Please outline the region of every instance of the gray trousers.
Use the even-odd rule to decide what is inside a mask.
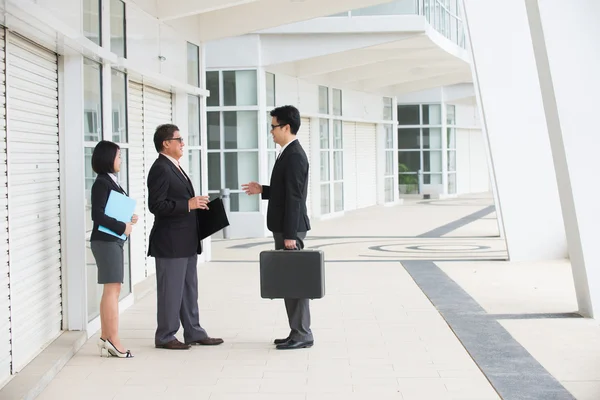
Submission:
[[[155,335],[155,344],[163,345],[177,338],[175,336],[182,323],[184,330],[184,339],[186,343],[207,338],[207,333],[201,326],[199,321],[198,298],[197,255],[187,258],[156,258],[157,300],[157,329]]]
[[[291,329],[289,337],[293,340],[298,341],[313,341],[313,335],[310,328],[311,320],[309,304],[309,299],[284,299],[286,309],[290,328]],[[285,249],[283,233],[273,233],[276,250],[280,250]],[[296,239],[298,249],[302,250],[304,248],[304,244],[303,240],[306,236],[306,232],[299,232]]]

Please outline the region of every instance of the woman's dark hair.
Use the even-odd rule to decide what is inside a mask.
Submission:
[[[282,126],[286,125],[290,125],[290,130],[292,134],[296,135],[299,130],[301,123],[301,118],[298,109],[290,105],[279,107],[274,109],[270,112],[270,116],[276,118],[278,123]]]
[[[114,173],[114,162],[120,147],[116,144],[110,141],[103,140],[98,143],[95,147],[93,151],[92,158],[92,168],[95,173],[99,174]]]
[[[173,138],[176,131],[179,131],[179,129],[176,125],[170,124],[164,124],[157,127],[155,133],[154,138],[154,142],[156,150],[160,153],[163,149],[163,143],[165,140]]]

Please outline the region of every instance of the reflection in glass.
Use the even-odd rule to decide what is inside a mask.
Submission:
[[[221,144],[220,143],[220,112],[207,112],[207,124],[208,132],[207,130],[208,149],[220,149]]]
[[[448,174],[448,193],[451,194],[456,194],[457,192],[457,190],[456,173],[452,173]]]
[[[423,168],[424,172],[442,172],[442,151],[423,151]]]
[[[343,186],[343,182],[337,182],[335,183],[334,184],[334,196],[335,204],[334,211],[337,212],[343,211],[344,207],[344,199]]]
[[[333,153],[334,167],[334,180],[342,180],[343,178],[343,152],[341,151],[334,151]]]
[[[270,112],[267,112],[267,122],[266,126],[267,136],[267,148],[270,149],[274,149],[279,148],[279,145],[278,145],[274,142],[273,137],[271,133],[270,134],[271,130],[272,117],[270,116]]]
[[[441,125],[441,108],[440,104],[435,104],[427,105],[422,105],[423,113],[423,125]]]
[[[323,86],[319,86],[319,113],[322,114],[329,114],[328,89],[328,88]]]
[[[328,214],[331,212],[330,191],[330,184],[323,184],[320,186],[321,206],[321,214],[323,215]]]
[[[244,193],[237,192],[235,193],[230,193],[230,210],[233,212],[255,212],[259,211],[259,196],[250,196]]]
[[[257,79],[255,70],[242,70],[240,71],[223,71],[223,86],[224,106],[250,106],[257,105]]]
[[[225,187],[231,190],[240,190],[242,184],[253,181],[258,181],[258,151],[253,151],[251,152],[232,152],[224,153],[225,163],[224,169],[225,171]]]
[[[420,128],[398,128],[398,149],[420,149]]]
[[[266,75],[266,105],[269,107],[274,107],[276,102],[275,97],[276,92],[274,91],[276,90],[275,83],[275,75],[267,72]]]
[[[452,149],[456,148],[456,137],[455,128],[447,128],[447,144],[448,148]]]
[[[456,171],[456,151],[448,151],[447,159],[448,163],[448,171],[452,172]]]
[[[189,172],[188,174],[193,186],[196,195],[202,195],[201,174],[201,149],[193,149],[189,151]]]
[[[207,106],[209,107],[216,106],[220,106],[219,87],[219,71],[206,71],[206,88],[210,93],[209,97],[207,97]]]
[[[192,86],[199,87],[199,73],[200,69],[199,58],[199,47],[191,43],[187,42],[187,83]]]
[[[83,0],[83,29],[85,37],[93,42],[97,45],[101,45],[101,15],[100,0]]]
[[[393,190],[394,186],[394,179],[393,177],[389,177],[384,179],[384,199],[385,203],[394,201],[394,194]]]
[[[391,151],[386,151],[385,154],[386,158],[385,165],[385,175],[392,175],[394,174],[393,161],[393,152]]]
[[[111,47],[111,51],[121,57],[125,58],[126,56],[125,9],[125,5],[123,1],[119,0],[111,0],[110,7],[110,27]]]
[[[200,146],[200,99],[196,96],[188,95],[188,130],[189,128],[187,144],[191,146]]]
[[[385,148],[388,149],[392,149],[394,148],[393,137],[393,126],[391,125],[384,125],[385,135]]]
[[[420,159],[420,151],[399,151],[398,154],[399,172],[418,172],[421,166]]]
[[[221,190],[221,176],[220,153],[210,153],[210,151],[207,155],[208,171],[208,186],[209,190]]]
[[[441,128],[423,128],[423,149],[442,149],[442,133]]]
[[[338,121],[333,121],[334,135],[333,142],[333,148],[336,149],[343,149],[343,145],[342,126],[342,121],[336,120]]]
[[[337,116],[341,116],[342,114],[342,91],[338,89],[333,89],[332,91],[333,103],[333,115]]]
[[[328,120],[326,119],[320,119],[319,121],[320,135],[320,149],[329,149],[329,127]]]
[[[113,69],[111,72],[111,85],[112,107],[112,140],[117,143],[128,143],[127,122],[127,101],[126,94],[127,90],[126,85],[126,75],[119,71]]]
[[[393,118],[392,107],[393,109],[393,102],[392,98],[384,97],[383,100],[383,119],[386,120],[392,120]]]
[[[84,141],[96,142],[100,141],[102,136],[102,96],[101,85],[102,81],[101,72],[101,65],[84,57]]]
[[[230,111],[226,112],[223,112],[224,126],[224,140],[225,149],[258,149],[258,113],[255,111]]]
[[[442,174],[423,174],[424,184],[437,184],[441,185],[442,183]]]
[[[446,117],[447,121],[447,125],[455,125],[455,106],[453,105],[447,105],[446,108],[447,112]]]
[[[329,156],[329,152],[327,151],[321,151],[320,154],[320,174],[321,180],[322,182],[326,182],[330,180],[330,175]]]
[[[419,105],[398,105],[397,108],[398,117],[398,121],[399,125],[420,125],[420,116]]]
[[[270,181],[275,161],[276,163],[277,152],[273,151],[269,151],[267,152],[268,156],[268,169],[269,179]]]

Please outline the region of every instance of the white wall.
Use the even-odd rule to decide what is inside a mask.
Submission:
[[[484,126],[490,145],[497,191],[497,208],[502,219],[510,259],[514,261],[564,258],[567,254],[566,240],[558,193],[555,172],[549,140],[528,22],[523,1],[484,2],[476,0],[464,0],[470,43],[476,70],[474,75],[479,102],[482,106]]]
[[[207,42],[205,45],[206,63],[206,68],[225,68],[229,69],[244,68],[255,68],[260,65],[260,41],[258,35],[246,35],[242,36]]]
[[[491,190],[487,157],[485,149],[485,144],[482,131],[475,129],[459,129],[456,130],[457,172],[457,194],[463,194],[487,192]]]

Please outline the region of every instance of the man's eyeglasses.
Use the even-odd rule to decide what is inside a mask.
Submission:
[[[273,130],[278,127],[282,127],[288,124],[283,124],[275,125],[271,124],[271,130]]]
[[[178,143],[182,143],[183,142],[183,138],[181,137],[176,137],[178,138],[173,138],[165,139],[165,141],[169,141],[174,140],[180,142]]]

